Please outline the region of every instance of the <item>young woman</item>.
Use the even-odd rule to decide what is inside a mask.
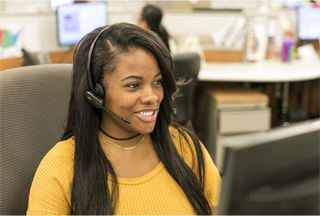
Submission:
[[[134,215],[169,215],[212,214],[217,206],[221,180],[218,172],[206,150],[193,133],[172,122],[174,95],[177,89],[173,74],[173,64],[171,56],[164,44],[154,33],[128,23],[121,23],[99,28],[84,37],[78,44],[74,57],[72,90],[66,129],[61,141],[44,157],[34,177],[29,198],[28,215],[62,214],[91,215],[105,214]]]
[[[141,27],[145,29],[148,29],[156,33],[161,39],[165,44],[170,52],[174,54],[178,51],[177,50],[176,45],[174,41],[170,36],[163,25],[161,23],[163,15],[162,10],[158,7],[157,6],[148,4],[148,5],[144,6],[142,10],[138,13],[137,24],[140,28]]]

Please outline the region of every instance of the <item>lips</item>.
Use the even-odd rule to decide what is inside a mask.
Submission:
[[[136,112],[135,113],[136,116],[141,120],[145,122],[151,122],[156,120],[157,116],[157,109],[150,109],[148,110],[143,110]]]

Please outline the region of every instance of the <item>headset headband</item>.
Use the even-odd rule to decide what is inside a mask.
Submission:
[[[94,88],[92,80],[91,71],[91,58],[94,47],[96,42],[99,37],[105,30],[109,28],[110,25],[108,26],[101,31],[97,36],[91,45],[88,55],[87,67],[88,77],[90,87],[94,93]]]

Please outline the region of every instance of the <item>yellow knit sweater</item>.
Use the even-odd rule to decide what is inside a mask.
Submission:
[[[186,196],[181,188],[169,174],[161,161],[156,168],[146,175],[138,178],[118,178],[119,188],[119,200],[117,205],[116,214],[121,215],[191,215],[195,213]],[[30,192],[27,215],[47,215],[51,214],[66,215],[70,214],[70,200],[71,202],[70,187],[73,175],[74,141],[71,137],[70,139],[57,143],[47,154],[41,162],[34,177]],[[217,169],[211,159],[207,151],[203,148],[206,170],[206,176],[205,195],[211,207],[215,210],[218,203],[220,189],[221,179]],[[190,149],[186,147],[186,152],[181,153],[179,138],[176,130],[170,129],[173,139],[178,150],[188,165],[192,167],[192,159]]]

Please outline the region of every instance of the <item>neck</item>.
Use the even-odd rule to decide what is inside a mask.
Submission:
[[[140,135],[142,134],[139,133],[130,137],[124,138],[117,138],[112,136],[108,134],[100,127],[99,126],[100,131],[105,135],[110,138],[114,140],[123,141],[125,141],[133,139],[139,136]]]
[[[145,175],[152,171],[160,162],[159,158],[152,144],[151,138],[149,134],[146,134],[144,139],[142,143],[136,148],[132,150],[124,150],[112,145],[103,138],[101,137],[105,135],[100,132],[100,142],[103,150],[105,154],[111,163],[117,177],[128,178],[137,178]],[[113,141],[124,147],[131,147],[136,144],[141,140],[143,135],[140,136],[132,140],[125,142]]]

